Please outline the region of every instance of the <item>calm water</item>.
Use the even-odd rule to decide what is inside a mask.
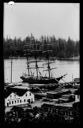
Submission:
[[[52,72],[52,76],[57,77],[58,77],[67,73],[67,74],[64,79],[64,81],[65,81],[67,82],[72,80],[72,78],[79,77],[80,77],[79,74],[80,74],[79,71],[80,71],[79,68],[79,61],[63,61],[55,60],[54,63],[51,64],[52,69],[53,68],[56,67],[56,69],[53,69]],[[21,81],[20,77],[23,73],[27,73],[27,60],[25,59],[13,59],[12,62],[13,62],[12,67],[12,81],[15,82],[21,82],[22,80]],[[11,82],[11,60],[9,59],[5,59],[4,62],[4,81],[7,82]],[[40,73],[41,72],[43,76],[48,75],[46,71],[42,71],[45,69],[46,69],[46,65],[44,65],[45,68],[44,69],[40,69]],[[45,63],[45,60],[42,60],[43,62],[38,62],[38,65],[41,67],[43,63]],[[35,66],[34,65],[34,63],[31,63],[31,67]],[[32,69],[32,73],[33,71],[35,75],[35,69]],[[63,82],[62,79],[61,82]]]

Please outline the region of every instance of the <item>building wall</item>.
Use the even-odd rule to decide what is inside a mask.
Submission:
[[[23,104],[27,104],[28,102],[28,104],[34,102],[34,96],[31,92],[27,91],[23,96],[19,96],[14,93],[11,93],[5,100],[5,106],[15,106]]]

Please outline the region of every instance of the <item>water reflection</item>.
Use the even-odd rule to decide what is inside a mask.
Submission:
[[[52,70],[52,76],[56,77],[60,77],[58,76],[63,75],[67,73],[67,75],[64,79],[64,81],[65,81],[67,82],[72,80],[72,76],[73,78],[78,77],[79,77],[79,61],[63,61],[55,60],[54,63],[51,64],[52,69],[53,68],[56,67],[56,69]],[[13,71],[12,77],[12,81],[15,82],[21,82],[22,80],[21,81],[20,77],[23,73],[27,73],[27,60],[25,59],[12,59],[13,62],[12,67],[12,73]],[[6,82],[10,82],[11,80],[11,60],[9,59],[5,59],[4,62],[4,81]],[[40,70],[40,72],[41,72],[43,76],[48,75],[46,71],[44,72],[42,68]],[[41,60],[44,61],[44,62],[38,62],[38,64],[41,68],[42,64],[45,63],[45,60]],[[32,62],[30,66],[32,67],[35,66],[34,62],[33,64]],[[35,75],[35,69],[32,69],[32,73],[33,71]],[[44,67],[46,70],[46,65]]]

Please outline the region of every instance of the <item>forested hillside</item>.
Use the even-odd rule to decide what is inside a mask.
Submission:
[[[78,56],[79,56],[80,47],[79,46],[80,42],[78,41],[74,41],[69,38],[67,39],[69,40],[61,39],[62,38],[56,39],[56,37],[54,36],[49,36],[51,37],[46,36],[42,36],[38,39],[36,39],[31,33],[31,36],[27,36],[24,40],[21,40],[21,38],[17,38],[11,39],[12,38],[7,38],[3,40],[3,52],[4,58],[7,58],[11,56],[18,57],[22,57],[26,56],[26,47],[28,52],[29,50],[30,52],[30,56],[34,57],[34,53],[37,54],[37,56],[41,57],[45,57],[46,54],[43,54],[43,51],[48,50],[48,49],[51,50],[51,55],[52,57],[63,58],[69,58],[75,56],[73,57]],[[41,50],[36,53],[35,50],[39,50]]]

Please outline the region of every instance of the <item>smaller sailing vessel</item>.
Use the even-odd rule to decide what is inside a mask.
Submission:
[[[30,49],[26,49],[28,50],[27,54],[26,58],[27,56],[27,64],[28,74],[25,74],[20,77],[23,81],[24,82],[26,82],[30,84],[44,84],[57,83],[66,75],[61,76],[57,78],[52,77],[51,74],[51,70],[55,68],[51,68],[50,64],[54,62],[51,62],[50,58],[49,54],[50,56],[49,52],[50,54],[51,50],[47,50],[42,52],[44,54],[46,54],[47,58],[47,63],[44,63],[47,65],[47,69],[42,71],[48,71],[48,76],[42,76],[41,72],[39,70],[40,68],[44,68],[45,67],[40,67],[38,66],[38,62],[39,62],[41,61],[37,59],[37,54],[42,51],[37,49],[36,50],[32,50],[30,51]],[[29,55],[31,51],[32,52],[34,52],[34,56],[35,60],[34,61],[30,61],[28,58],[28,53]],[[34,75],[30,70],[32,69],[36,69],[36,76],[34,76]],[[35,67],[30,67],[31,62],[32,63],[35,63]]]

